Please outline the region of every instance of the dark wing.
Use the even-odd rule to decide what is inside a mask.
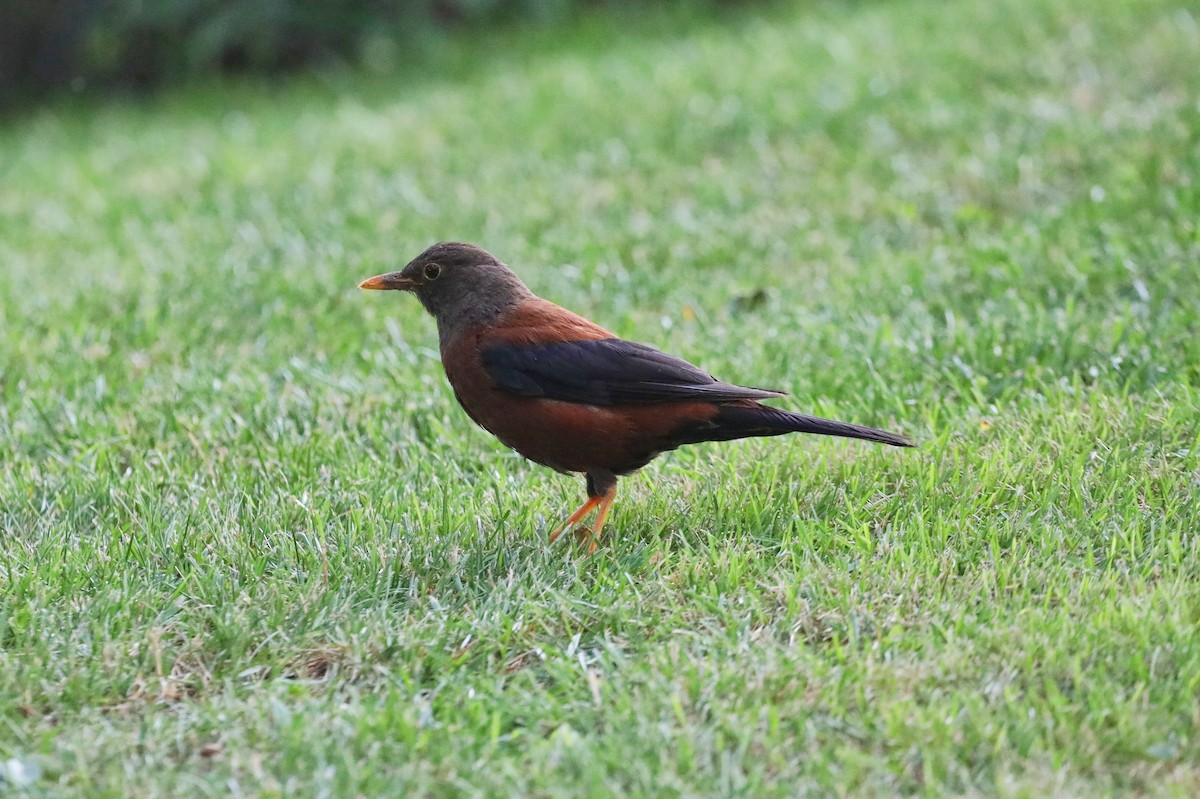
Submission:
[[[615,338],[543,344],[499,344],[483,348],[480,354],[484,368],[500,389],[520,396],[541,397],[565,402],[603,406],[676,402],[752,400],[783,396],[782,392],[743,387],[721,382],[689,363],[648,346]]]

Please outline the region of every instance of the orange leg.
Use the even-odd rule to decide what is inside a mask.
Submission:
[[[615,499],[616,495],[616,483],[599,499],[599,511],[591,529],[589,540],[588,554],[589,556],[595,552],[597,548],[600,535]]]
[[[586,516],[596,507],[602,503],[603,497],[589,497],[588,500],[550,534],[549,541],[552,545],[565,530],[578,522]]]
[[[589,496],[588,500],[550,534],[550,543],[554,543],[564,531],[584,518],[594,509],[598,507],[599,511],[589,531],[586,535],[589,543],[588,550],[588,555],[593,554],[597,548],[599,538],[616,496],[616,484],[614,481],[606,492],[599,496]]]

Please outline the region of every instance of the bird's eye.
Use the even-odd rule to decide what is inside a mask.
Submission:
[[[424,276],[427,280],[435,280],[440,276],[441,269],[440,265],[433,263],[429,263],[424,266],[423,272]]]

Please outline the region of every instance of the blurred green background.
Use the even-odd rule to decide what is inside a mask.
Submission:
[[[560,23],[583,8],[647,5],[633,0],[30,0],[0,4],[0,99],[9,101],[9,108],[20,107],[56,93],[147,89],[206,74],[249,72],[281,73],[312,65],[347,64],[389,68],[406,48],[425,48],[445,35],[499,24]],[[713,0],[691,6],[720,4]]]

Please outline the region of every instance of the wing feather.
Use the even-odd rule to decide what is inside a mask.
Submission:
[[[535,344],[496,344],[482,349],[481,357],[484,368],[500,389],[519,396],[538,397],[566,402],[602,406],[704,401],[725,402],[783,396],[782,392],[739,386],[719,381],[696,366],[651,347],[617,338]]]

